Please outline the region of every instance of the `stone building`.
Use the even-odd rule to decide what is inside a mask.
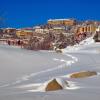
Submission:
[[[20,29],[16,31],[16,33],[17,37],[22,38],[30,38],[32,36],[33,32],[32,28],[31,30],[27,29]]]
[[[50,19],[49,21],[48,19],[48,24],[51,25],[58,25],[71,26],[76,24],[76,20],[74,19]]]
[[[96,26],[94,25],[84,25],[86,26],[81,26],[77,28],[77,33],[85,33],[89,32],[90,33],[94,33],[96,30]]]

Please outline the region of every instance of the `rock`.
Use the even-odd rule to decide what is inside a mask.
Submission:
[[[93,38],[95,41],[96,42],[100,42],[100,33],[98,32],[97,31]]]
[[[58,80],[54,79],[48,83],[45,90],[48,91],[49,91],[62,90],[64,88],[56,81]]]
[[[56,49],[57,54],[58,53],[62,53],[62,50],[60,49]]]
[[[72,78],[84,78],[92,76],[97,75],[97,72],[93,71],[85,71],[81,72],[73,73],[73,74],[69,76]]]

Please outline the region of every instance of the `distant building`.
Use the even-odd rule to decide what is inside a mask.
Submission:
[[[43,33],[43,29],[39,26],[36,26],[33,28],[36,33]]]
[[[96,30],[96,26],[94,25],[84,25],[86,26],[81,26],[77,28],[77,33],[87,33],[85,32],[94,33]]]
[[[31,35],[32,37],[33,31],[32,29],[20,29],[16,31],[16,33],[17,37],[22,38],[29,38]]]
[[[44,34],[45,33],[49,33],[49,29],[43,29]]]
[[[100,27],[99,25],[96,29],[96,32],[100,32]]]
[[[49,29],[43,28],[40,27],[40,26],[36,26],[32,29],[34,29],[34,32],[43,34],[48,33],[49,33]]]
[[[3,28],[3,33],[10,35],[15,35],[16,33],[16,28],[5,28],[4,30]]]
[[[51,25],[58,25],[71,26],[76,24],[76,20],[74,19],[50,19],[49,21],[48,19],[48,24]]]
[[[63,30],[61,31],[66,30],[66,28],[62,26],[63,27],[58,27],[56,26],[52,28],[55,30]]]

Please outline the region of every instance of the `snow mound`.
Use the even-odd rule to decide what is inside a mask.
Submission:
[[[94,37],[90,37],[80,42],[79,45],[86,45],[93,44],[95,42],[93,38]]]
[[[96,43],[95,42],[93,38],[93,36],[92,36],[88,38],[80,42],[80,43],[73,46],[68,46],[67,48],[63,49],[62,50],[63,53],[76,51],[81,50],[84,46],[94,44],[92,43]]]

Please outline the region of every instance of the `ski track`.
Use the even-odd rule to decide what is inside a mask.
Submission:
[[[67,66],[70,66],[74,63],[78,62],[78,58],[69,54],[63,54],[71,58],[72,60],[67,61],[63,59],[53,58],[54,61],[57,61],[64,62],[64,63],[54,68],[52,68],[38,72],[29,74],[30,75],[26,75],[21,78],[20,79],[8,84],[5,84],[1,86],[0,87],[6,87],[19,84],[20,83],[24,81],[30,80],[28,79],[37,75],[45,73],[54,71],[60,69],[61,69]]]
[[[66,92],[64,93],[63,91],[61,92],[63,95],[63,93],[69,95],[66,93],[70,93],[71,95],[75,94],[73,95],[78,96],[76,92],[78,92],[82,95],[81,93],[88,94],[89,94],[91,97],[93,93],[94,96],[98,95],[97,96],[96,100],[100,100],[98,99],[99,95],[100,89],[98,86],[99,86],[94,80],[96,79],[97,82],[99,82],[100,74],[100,69],[99,67],[100,63],[97,61],[95,60],[98,58],[94,59],[93,56],[93,55],[98,57],[99,58],[97,55],[99,55],[100,53],[99,49],[94,49],[96,48],[95,47],[99,48],[99,47],[96,43],[95,45],[91,45],[93,42],[93,40],[91,41],[92,38],[88,39],[87,40],[88,43],[86,43],[86,41],[81,42],[80,44],[76,46],[71,48],[70,46],[69,49],[70,50],[65,49],[63,54],[61,54],[67,57],[71,58],[71,60],[67,60],[62,57],[62,58],[55,57],[51,59],[52,61],[56,62],[60,62],[63,64],[53,67],[55,68],[48,68],[48,69],[33,73],[27,74],[10,83],[4,84],[0,84],[0,88],[3,89],[4,87],[4,89],[8,88],[13,89],[17,89],[18,91],[14,93],[11,92],[11,95],[15,94],[19,95],[25,93],[30,93],[34,92],[36,93],[41,92],[45,92],[44,89],[44,88],[46,85],[50,80],[44,81],[45,82],[30,83],[26,84],[25,81],[29,81],[31,79],[29,78],[34,78],[34,77],[43,75],[49,73],[56,72],[57,70],[61,70],[61,69],[69,67],[70,69],[73,64],[78,65],[78,63],[83,64],[84,64],[85,67],[86,65],[91,67],[91,63],[86,63],[82,61],[83,59],[84,61],[83,57],[87,57],[88,54],[92,56],[89,56],[87,59],[92,59],[89,61],[93,61],[94,62],[92,66],[95,66],[95,67],[92,67],[92,70],[98,69],[97,75],[92,77],[81,80],[75,79],[70,79],[70,75],[73,73],[70,73],[66,75],[59,76],[59,75],[55,77],[51,77],[51,78],[68,79],[67,82],[69,83],[70,87],[65,87],[64,89],[70,90]],[[71,91],[72,90],[76,90],[78,89],[80,90],[75,92]],[[78,54],[83,54],[80,56],[76,54]],[[44,52],[46,51],[40,51],[44,53],[46,53]],[[89,49],[91,48],[92,48],[95,50]],[[21,86],[21,82],[22,83],[25,83],[24,84],[22,84]],[[52,96],[50,95],[47,96],[50,98],[49,96]],[[60,98],[56,99],[58,100]],[[59,92],[57,92],[58,93],[59,95]],[[71,100],[72,100],[72,99],[68,99]],[[90,44],[89,42],[90,40]],[[85,58],[85,62],[86,60]],[[99,66],[98,67],[96,67],[97,66]],[[37,96],[39,96],[38,94]],[[71,96],[69,97],[71,98]],[[91,98],[90,96],[89,98]],[[42,99],[44,99],[43,97]],[[86,100],[88,100],[87,98]],[[90,45],[90,48],[89,47]],[[47,53],[47,50],[46,52]],[[52,93],[53,95],[53,92]]]

